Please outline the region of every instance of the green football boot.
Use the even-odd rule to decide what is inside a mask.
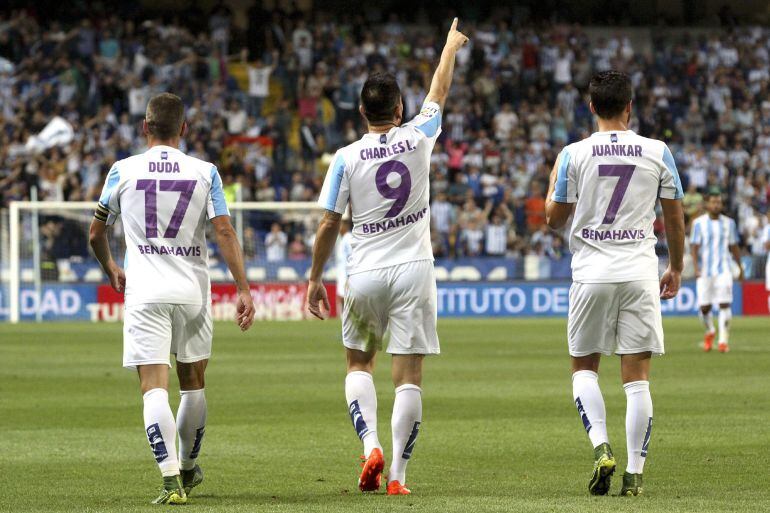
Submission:
[[[200,466],[196,464],[193,469],[187,470],[181,469],[181,477],[184,490],[186,494],[190,494],[191,490],[195,487],[202,483],[204,479],[204,475],[202,470]]]
[[[643,491],[642,482],[642,474],[632,474],[624,471],[623,478],[623,483],[620,496],[636,496],[641,495]]]
[[[588,489],[591,495],[605,495],[609,492],[611,481],[611,477],[616,468],[616,463],[609,444],[603,443],[594,449],[595,462],[592,476],[589,482]]]
[[[179,474],[174,476],[165,476],[163,479],[163,488],[160,494],[156,499],[152,501],[152,504],[160,504],[179,505],[187,503],[187,497]]]

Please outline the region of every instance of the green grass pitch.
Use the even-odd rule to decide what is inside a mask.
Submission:
[[[637,498],[589,497],[586,490],[593,453],[572,401],[564,319],[439,320],[443,354],[426,362],[424,385],[424,423],[408,472],[409,498],[359,494],[356,485],[360,445],[348,418],[343,392],[344,364],[338,322],[258,323],[244,335],[229,324],[216,325],[214,355],[207,378],[209,418],[200,459],[207,481],[191,495],[186,511],[215,512],[477,512],[644,512],[767,511],[770,506],[770,320],[737,318],[733,327],[733,352],[703,354],[697,346],[701,331],[696,318],[666,319],[667,355],[653,361],[652,390],[656,417],[645,475],[645,496]],[[0,511],[121,512],[157,511],[148,503],[155,495],[160,478],[143,432],[140,394],[136,375],[121,368],[121,330],[119,325],[49,323],[42,325],[0,325]],[[618,360],[604,359],[601,382],[607,405],[610,437],[620,463],[611,492],[617,493],[626,458],[624,431],[625,397],[620,385]],[[386,355],[376,372],[380,407],[378,428],[387,453],[390,446],[389,418],[393,395]],[[175,408],[179,396],[175,391],[170,394]]]

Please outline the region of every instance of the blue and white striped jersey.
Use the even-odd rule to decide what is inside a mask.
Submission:
[[[710,277],[719,275],[723,273],[731,273],[731,265],[730,246],[738,243],[738,237],[736,224],[734,220],[724,215],[720,215],[717,219],[712,219],[707,213],[693,220],[691,230],[691,244],[699,245],[698,258],[698,265],[701,275]]]
[[[430,156],[441,129],[441,110],[436,102],[425,102],[421,111],[412,121],[382,134],[367,133],[359,140],[337,151],[327,174],[317,203],[327,210],[342,214],[350,203],[353,226],[351,242],[352,253],[348,261],[348,275],[418,260],[433,260],[430,235],[429,186]]]
[[[188,304],[205,305],[210,301],[210,284],[207,249],[205,234],[206,220],[229,213],[224,197],[220,175],[213,164],[191,157],[172,147],[158,145],[141,154],[116,162],[109,173],[97,206],[95,217],[111,225],[119,214],[122,220],[126,244],[126,259],[124,263],[126,278],[125,305],[150,303]]]

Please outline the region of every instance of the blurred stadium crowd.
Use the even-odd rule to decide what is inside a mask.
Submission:
[[[112,162],[142,150],[141,123],[148,98],[161,91],[172,91],[186,100],[189,129],[182,149],[218,165],[230,200],[314,201],[334,150],[360,137],[363,128],[357,111],[359,91],[369,71],[387,69],[399,76],[407,118],[418,112],[448,23],[417,27],[401,23],[396,15],[375,26],[356,16],[341,24],[320,13],[311,17],[286,12],[252,13],[246,34],[237,34],[230,11],[220,7],[205,16],[209,26],[194,32],[178,21],[124,19],[115,15],[73,24],[44,22],[17,10],[0,19],[0,206],[28,197],[34,184],[42,200],[95,200]],[[683,29],[676,38],[651,38],[649,48],[640,48],[624,36],[592,37],[577,25],[510,26],[504,19],[463,25],[472,42],[459,53],[455,82],[443,119],[443,130],[432,159],[432,207],[434,250],[437,257],[538,255],[559,258],[566,250],[563,237],[544,226],[544,195],[551,166],[562,146],[591,134],[592,123],[585,92],[592,73],[614,67],[631,74],[635,88],[635,113],[630,127],[639,133],[669,142],[687,193],[684,199],[688,220],[700,212],[704,190],[717,185],[724,191],[729,213],[738,219],[745,255],[762,255],[761,227],[767,222],[770,160],[770,29],[746,27],[693,36]],[[249,252],[275,260],[307,257],[311,233],[297,222],[251,219]],[[74,138],[67,145],[31,152],[27,141],[57,115],[73,126]],[[46,227],[69,241],[67,230]],[[663,248],[662,222],[656,226]]]

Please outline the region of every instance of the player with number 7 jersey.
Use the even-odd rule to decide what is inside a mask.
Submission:
[[[572,363],[573,398],[584,427],[594,448],[594,466],[588,487],[590,494],[603,495],[609,493],[610,481],[616,465],[607,434],[605,408],[598,382],[599,361],[602,355],[620,354],[622,379],[627,398],[626,427],[628,458],[621,494],[635,496],[642,492],[642,471],[649,447],[652,424],[652,402],[649,387],[651,355],[664,353],[660,298],[671,299],[678,293],[683,265],[684,223],[681,201],[683,192],[672,154],[664,142],[643,137],[628,129],[631,113],[632,86],[629,76],[615,71],[606,71],[593,76],[589,86],[591,112],[596,115],[598,130],[589,137],[564,148],[553,168],[546,206],[546,217],[551,228],[561,228],[574,213],[568,232],[572,257],[573,284],[570,289],[567,340]],[[658,279],[657,237],[653,232],[657,201],[663,210],[669,254],[668,270]]]
[[[206,405],[204,390],[204,374],[211,352],[213,333],[208,255],[205,232],[207,221],[212,223],[221,254],[232,274],[237,286],[236,322],[243,332],[250,327],[254,316],[254,307],[246,277],[241,250],[230,221],[218,170],[213,164],[186,155],[177,148],[185,130],[184,107],[180,98],[167,92],[150,99],[143,128],[149,145],[148,151],[116,162],[108,175],[90,228],[90,243],[95,255],[116,291],[125,293],[123,366],[138,371],[144,403],[145,432],[153,454],[163,477],[163,488],[154,503],[184,504],[190,490],[202,482],[203,473],[196,463],[205,431]],[[122,270],[111,257],[106,230],[119,215],[122,220],[127,249]],[[182,397],[176,421],[170,409],[167,390],[170,355],[174,353]],[[178,429],[180,450],[175,447]]]
[[[430,156],[441,129],[441,113],[450,89],[456,53],[468,40],[458,29],[455,17],[426,99],[418,115],[405,124],[402,98],[396,78],[389,73],[375,73],[369,76],[362,89],[360,111],[367,123],[368,131],[361,139],[337,152],[328,171],[318,202],[326,211],[317,233],[308,288],[308,310],[319,318],[326,318],[329,303],[322,281],[323,269],[337,238],[341,216],[349,206],[352,217],[351,255],[347,263],[348,279],[342,314],[342,337],[347,356],[346,399],[351,420],[364,448],[364,462],[358,485],[363,492],[379,489],[384,460],[377,432],[377,400],[372,375],[375,357],[387,329],[391,336],[386,351],[392,355],[392,378],[396,390],[392,419],[393,453],[387,487],[388,495],[407,495],[411,491],[405,487],[406,466],[412,454],[422,421],[422,393],[421,384],[423,356],[440,353],[436,329],[437,295],[430,235],[429,192]]]

